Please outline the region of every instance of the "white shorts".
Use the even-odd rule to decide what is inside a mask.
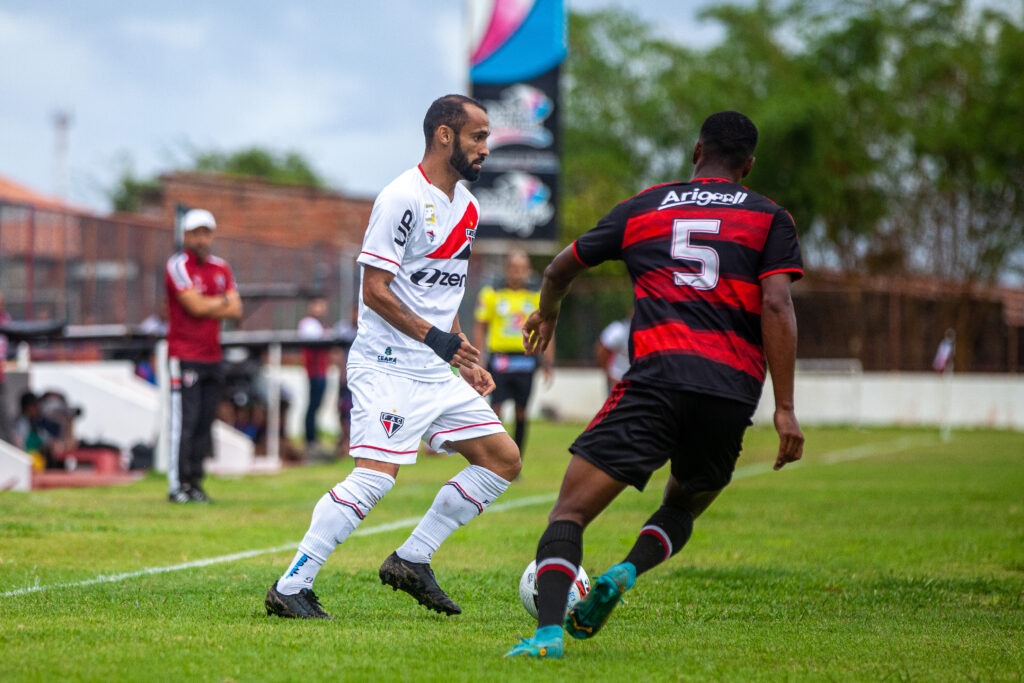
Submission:
[[[458,452],[444,444],[505,432],[504,426],[484,398],[459,376],[454,375],[442,382],[424,382],[362,368],[349,368],[348,383],[353,399],[350,430],[350,455],[355,458],[364,458],[397,464],[412,464],[416,462],[420,440],[424,441],[434,450],[449,454]]]

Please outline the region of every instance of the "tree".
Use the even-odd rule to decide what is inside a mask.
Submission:
[[[308,162],[298,152],[275,153],[256,146],[229,153],[217,151],[193,151],[191,162],[183,170],[214,172],[239,177],[254,177],[285,185],[297,185],[321,188],[326,184]],[[138,178],[129,163],[125,162],[125,168],[117,184],[109,193],[113,209],[117,211],[134,211],[138,210],[146,193],[158,191],[160,186],[158,178]]]

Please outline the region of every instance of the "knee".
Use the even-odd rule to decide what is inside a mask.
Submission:
[[[506,436],[506,438],[502,439],[499,447],[494,450],[492,461],[493,465],[490,469],[496,474],[509,481],[516,479],[520,474],[522,467],[522,463],[518,446],[511,438]]]

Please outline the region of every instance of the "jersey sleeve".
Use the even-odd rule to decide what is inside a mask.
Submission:
[[[485,286],[480,291],[478,297],[474,315],[475,321],[490,324],[494,316],[493,315],[495,299],[495,290],[489,286]]]
[[[790,273],[793,280],[800,279],[803,275],[803,265],[794,221],[791,216],[786,210],[779,208],[774,215],[762,253],[761,263],[759,271],[759,279],[763,279],[772,275],[780,273]]]
[[[628,201],[619,204],[607,214],[592,228],[576,240],[574,244],[574,249],[576,256],[584,265],[592,267],[609,260],[621,259],[623,238],[629,213],[629,205]]]
[[[390,187],[382,191],[375,201],[371,213],[361,252],[357,258],[357,262],[394,273],[399,271],[412,231],[418,227],[417,204],[414,197]]]
[[[184,254],[179,253],[171,257],[167,263],[165,273],[165,279],[169,290],[176,294],[180,294],[194,287],[193,279],[187,269],[187,260]]]
[[[233,271],[228,263],[225,260],[222,265],[225,278],[225,293],[237,290],[237,286]]]

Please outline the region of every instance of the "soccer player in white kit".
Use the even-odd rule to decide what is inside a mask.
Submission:
[[[432,102],[423,121],[426,149],[421,162],[385,187],[375,201],[358,262],[362,265],[357,335],[348,354],[348,381],[353,397],[350,450],[356,465],[350,474],[326,493],[315,506],[309,528],[285,574],[269,588],[265,601],[267,613],[288,618],[328,618],[312,588],[317,573],[333,550],[347,538],[394,484],[400,466],[415,463],[420,439],[439,452],[462,454],[470,464],[441,487],[432,505],[405,542],[380,567],[381,582],[408,593],[429,609],[449,615],[462,611],[438,585],[430,566],[431,556],[449,535],[478,515],[505,490],[521,469],[519,450],[483,397],[495,389],[491,375],[479,365],[480,352],[462,333],[457,313],[465,291],[469,257],[479,220],[479,203],[459,180],[475,181],[488,154],[489,117],[481,104],[463,95],[448,95]]]

